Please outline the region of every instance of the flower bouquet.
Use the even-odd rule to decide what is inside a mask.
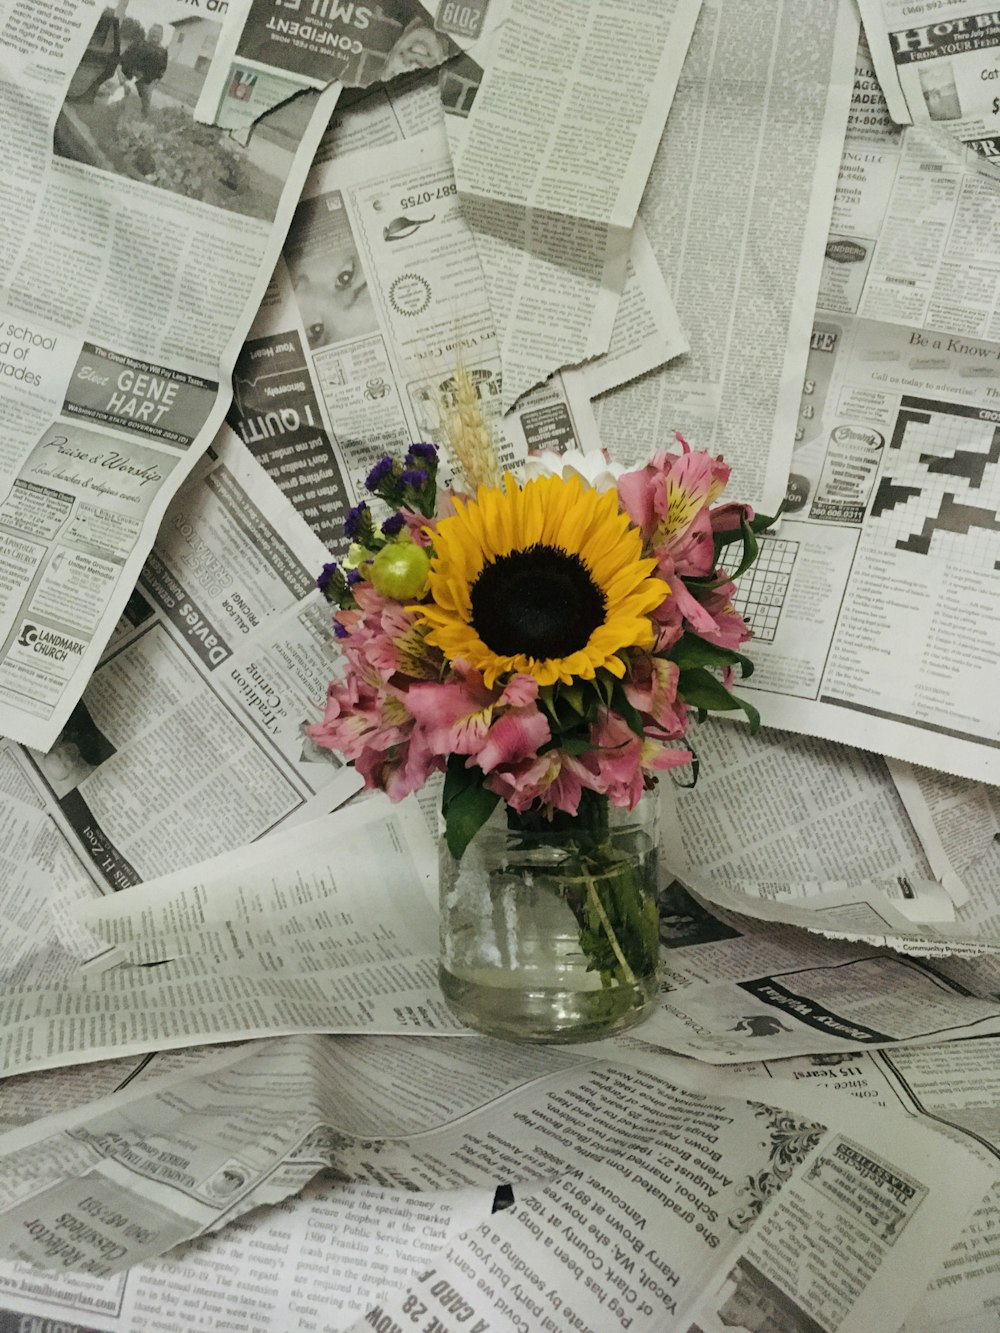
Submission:
[[[414,443],[402,460],[384,457],[366,479],[372,499],[351,510],[344,529],[352,544],[345,562],[326,565],[317,583],[337,608],[333,626],[343,648],[344,673],[329,684],[324,719],[306,729],[314,742],[340,752],[373,788],[398,801],[442,772],[442,988],[453,1009],[472,1025],[504,1036],[569,1041],[636,1022],[654,1002],[659,948],[655,832],[639,816],[661,773],[697,764],[687,737],[691,718],[717,710],[742,710],[756,730],[758,713],[730,690],[736,668],[747,677],[753,665],[738,649],[751,633],[733,604],[734,581],[757,557],[757,534],[771,523],[741,503],[718,504],[731,470],[721,459],[680,444],[631,472],[612,467],[603,453],[530,459],[523,480],[501,472],[488,430],[473,412],[450,433],[462,484],[440,488],[436,446]]]

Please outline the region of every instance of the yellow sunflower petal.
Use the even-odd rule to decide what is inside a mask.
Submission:
[[[481,671],[488,686],[517,671],[532,675],[541,685],[593,678],[599,668],[620,676],[625,670],[620,653],[631,647],[649,647],[654,637],[649,615],[670,593],[666,584],[654,576],[656,561],[643,555],[641,535],[619,511],[616,492],[598,493],[575,478],[546,477],[521,486],[507,473],[502,488],[480,487],[475,499],[457,503],[455,514],[441,521],[433,535],[433,555],[429,577],[431,601],[411,609],[420,615],[428,643],[438,647],[448,660],[464,659]]]

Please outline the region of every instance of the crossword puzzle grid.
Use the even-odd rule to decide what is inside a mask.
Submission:
[[[991,457],[996,453],[995,425],[937,412],[929,422],[908,422],[897,455],[886,459],[883,485],[901,488],[879,512],[870,514],[865,526],[865,538],[890,549],[910,551],[946,559],[967,568],[992,572],[1000,560],[1000,469]],[[979,476],[962,475],[977,458]],[[966,507],[980,512],[972,522],[961,514]],[[905,495],[905,487],[916,493]]]
[[[786,595],[799,543],[777,538],[760,541],[760,554],[754,565],[740,577],[734,604],[747,621],[757,641],[773,642],[777,629],[780,612]]]

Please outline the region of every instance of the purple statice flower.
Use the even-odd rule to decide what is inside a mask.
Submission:
[[[335,637],[339,640],[342,640],[349,637],[349,632],[338,620],[334,619],[333,622],[333,629]]]
[[[417,442],[411,445],[406,456],[406,462],[410,464],[416,461],[428,464],[436,464],[438,460],[438,452],[436,447],[433,443],[425,442]]]
[[[382,523],[381,528],[382,533],[387,537],[394,537],[403,529],[405,522],[403,515],[399,513],[392,514]]]
[[[316,580],[316,586],[321,592],[325,593],[340,571],[337,562],[328,562],[324,564],[322,569]]]
[[[344,522],[344,532],[349,540],[365,543],[364,539],[370,533],[372,526],[371,515],[367,503],[363,501],[357,505],[351,508]]]
[[[403,485],[415,491],[421,491],[430,479],[428,473],[422,469],[418,468],[408,468],[403,471],[400,479]]]
[[[393,471],[393,459],[388,455],[384,455],[373,467],[365,480],[366,488],[373,493],[377,493],[379,485],[387,478],[391,476]]]
[[[363,581],[363,576],[358,569],[352,569],[347,572],[346,580],[348,587],[353,587]]]

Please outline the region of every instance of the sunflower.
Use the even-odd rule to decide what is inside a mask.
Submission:
[[[457,501],[455,514],[439,522],[432,535],[434,552],[429,575],[430,602],[412,608],[430,628],[426,638],[451,661],[462,659],[481,671],[488,687],[509,673],[529,673],[541,685],[593,678],[600,667],[621,678],[626,667],[619,654],[628,647],[649,648],[654,640],[649,615],[670,592],[666,584],[650,575],[656,559],[643,557],[641,534],[619,510],[616,490],[601,494],[578,481],[552,476],[530,481],[522,488],[509,473],[503,489],[481,487],[474,501]]]

